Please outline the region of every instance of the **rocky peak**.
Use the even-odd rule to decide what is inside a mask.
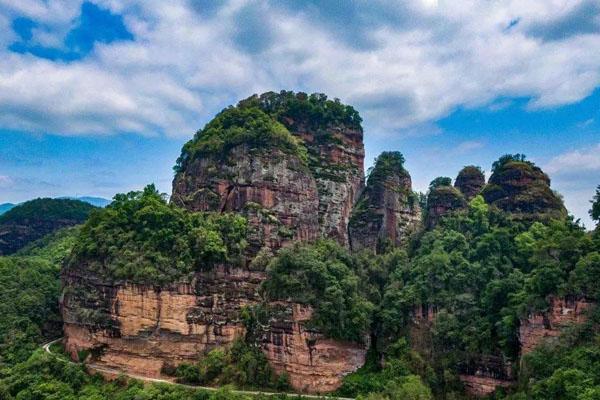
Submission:
[[[467,203],[464,195],[457,189],[451,185],[451,179],[447,177],[439,177],[430,182],[429,191],[427,197],[426,226],[431,229],[439,222],[440,218],[452,212],[466,207]]]
[[[458,189],[465,197],[467,201],[469,201],[479,194],[485,185],[485,177],[480,167],[474,166],[465,166],[459,173],[455,180],[454,187]]]
[[[348,244],[347,227],[352,207],[364,181],[363,167],[364,155],[363,136],[360,115],[350,106],[344,105],[337,100],[330,100],[323,94],[308,94],[283,91],[279,93],[270,92],[253,96],[240,102],[236,107],[230,107],[221,113],[185,145],[175,168],[176,174],[173,185],[172,202],[191,210],[243,212],[258,231],[254,246],[255,250],[261,247],[277,248],[289,240],[307,240],[322,236],[334,238],[343,244]]]
[[[410,234],[417,226],[420,220],[420,210],[418,201],[412,190],[411,177],[404,167],[404,156],[399,152],[383,152],[375,161],[374,165],[369,174],[366,187],[359,198],[352,212],[349,224],[349,233],[351,248],[355,251],[366,249],[376,252],[382,250],[389,245],[397,246],[406,243]]]
[[[281,123],[294,135],[301,138],[308,152],[308,165],[317,183],[319,232],[322,236],[332,238],[344,245],[348,244],[347,228],[351,210],[364,184],[364,153],[362,121],[357,111],[351,106],[342,104],[338,99],[330,100],[323,94],[296,93],[289,91],[282,91],[279,93],[269,92],[243,100],[240,105],[255,105]]]
[[[493,164],[491,176],[488,183],[482,193],[486,202],[512,214],[514,218],[529,220],[545,220],[555,218],[562,218],[566,216],[566,210],[560,197],[550,189],[550,178],[538,167],[534,163],[527,161],[524,155],[516,154],[514,155],[505,155]]]

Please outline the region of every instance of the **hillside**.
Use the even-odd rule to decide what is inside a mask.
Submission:
[[[32,200],[18,205],[0,216],[0,255],[12,254],[29,243],[57,230],[62,228],[79,224],[86,220],[89,214],[95,207],[87,203],[76,200],[43,198]]]
[[[43,238],[12,256],[0,258],[6,266],[7,287],[27,297],[30,289],[46,288],[24,328],[30,335],[6,328],[2,341],[9,368],[0,379],[0,392],[15,396],[33,386],[41,394],[61,389],[75,398],[108,398],[127,389],[91,381],[76,368],[69,372],[57,367],[44,355],[36,354],[23,363],[32,348],[55,326],[58,263],[62,263],[60,305],[66,354],[71,358],[150,377],[164,377],[190,384],[325,393],[373,399],[459,399],[489,396],[498,399],[594,399],[600,391],[597,344],[600,339],[600,233],[586,231],[569,217],[547,174],[521,154],[501,156],[493,166],[488,183],[480,167],[465,166],[455,178],[434,178],[426,195],[415,194],[401,152],[383,152],[365,178],[361,118],[353,108],[319,94],[271,92],[251,97],[222,111],[185,145],[176,163],[171,202],[151,184],[140,191],[117,195],[108,207],[93,212],[81,227]],[[165,388],[142,389],[132,386],[131,392],[160,397],[175,393]],[[14,273],[40,270],[26,285]],[[591,214],[598,221],[599,196],[595,196]],[[54,382],[52,388],[41,385],[42,378]],[[22,372],[31,382],[25,385],[18,376]],[[8,315],[16,315],[4,298]]]

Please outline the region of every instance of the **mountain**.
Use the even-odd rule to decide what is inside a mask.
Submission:
[[[29,243],[38,239],[61,228],[76,225],[85,221],[91,211],[95,207],[85,202],[77,200],[61,199],[40,198],[21,203],[0,216],[0,255],[12,254]]]
[[[0,215],[4,214],[6,212],[15,207],[15,204],[11,203],[2,203],[4,204],[0,204]]]

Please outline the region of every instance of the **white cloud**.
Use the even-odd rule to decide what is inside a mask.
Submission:
[[[252,93],[267,90],[289,89],[324,92],[355,105],[363,116],[368,130],[378,132],[398,131],[410,133],[417,127],[429,124],[460,106],[471,107],[493,103],[499,97],[532,96],[531,107],[552,107],[579,101],[600,85],[600,52],[589,50],[600,47],[600,32],[567,33],[563,40],[544,40],[544,22],[565,21],[585,0],[571,0],[567,8],[558,0],[510,0],[499,2],[464,1],[460,3],[439,1],[405,2],[355,2],[362,10],[380,8],[381,22],[369,21],[368,29],[361,28],[364,21],[347,21],[335,30],[327,18],[316,19],[308,11],[282,7],[278,2],[235,0],[216,13],[198,13],[188,0],[166,2],[129,0],[121,1],[103,0],[101,4],[122,14],[136,41],[100,45],[85,59],[69,63],[50,61],[0,50],[0,127],[29,131],[65,134],[107,134],[125,131],[146,134],[189,136],[220,108]],[[36,42],[50,43],[63,36],[77,16],[80,1],[27,1],[11,2],[0,0],[0,15],[16,16],[23,15],[44,23],[50,30],[34,30]],[[257,52],[246,52],[239,42],[257,39],[250,34],[240,37],[240,26],[253,21],[238,21],[244,6],[259,7],[265,16],[261,25],[247,31],[266,34]],[[8,30],[2,30],[0,44],[10,43],[14,35]],[[520,21],[507,31],[510,21]],[[1,27],[8,24],[0,18]]]
[[[600,179],[600,142],[596,145],[583,149],[573,150],[559,155],[550,160],[544,169],[549,173],[560,175],[567,175],[585,172],[598,172],[598,179]]]

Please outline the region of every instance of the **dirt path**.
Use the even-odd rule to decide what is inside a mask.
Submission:
[[[196,386],[177,383],[173,381],[164,379],[147,377],[128,373],[121,370],[110,368],[95,364],[84,364],[90,370],[102,373],[118,375],[124,375],[128,377],[146,382],[170,384],[192,389],[200,389],[210,391],[215,391],[219,388],[203,386]],[[326,396],[321,396],[302,394],[289,393],[269,392],[238,390],[232,390],[233,393],[248,395],[264,395],[271,396],[285,394],[289,396],[300,396],[301,398],[312,399],[321,399],[356,400],[352,398]],[[42,345],[42,347],[47,353],[52,354],[50,347],[52,344],[57,343],[63,339],[59,338]],[[59,361],[63,362],[74,363],[73,361],[57,358]]]

